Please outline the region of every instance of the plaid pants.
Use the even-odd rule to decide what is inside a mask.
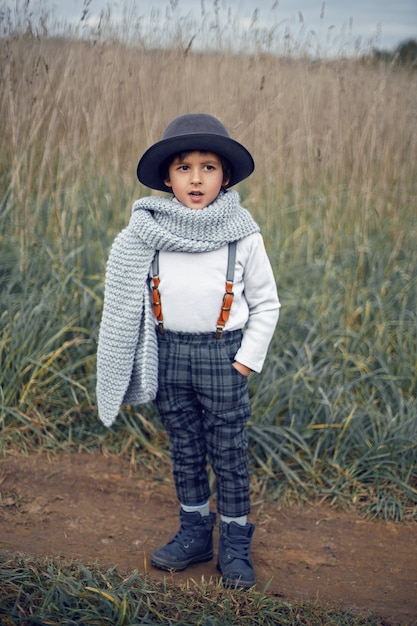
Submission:
[[[235,517],[248,514],[250,510],[248,460],[245,427],[251,413],[248,390],[247,379],[232,366],[232,362],[241,342],[242,331],[225,332],[221,340],[216,340],[214,334],[177,333],[166,331],[164,335],[158,334],[159,350],[159,385],[156,403],[163,424],[169,436],[175,485],[178,499],[182,504],[195,505],[206,501],[211,497],[207,469],[207,456],[216,477],[217,509],[220,514]]]

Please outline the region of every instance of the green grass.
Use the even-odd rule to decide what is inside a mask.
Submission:
[[[249,428],[250,448],[278,493],[286,482],[305,497],[326,495],[330,498],[347,498],[360,503],[372,514],[380,514],[389,519],[402,519],[405,514],[415,515],[416,489],[416,422],[415,418],[417,317],[416,313],[417,273],[412,246],[395,250],[395,242],[390,237],[388,224],[378,223],[374,231],[367,234],[366,247],[345,235],[342,242],[343,250],[333,252],[334,259],[329,259],[324,250],[318,222],[312,223],[301,236],[295,262],[305,259],[298,272],[294,271],[294,258],[284,259],[284,277],[281,272],[283,309],[275,340],[260,384],[253,388],[254,423]],[[315,235],[315,251],[308,251],[308,239]],[[363,246],[366,250],[360,256],[357,249]],[[298,282],[293,276],[303,277]]]
[[[142,578],[135,569],[125,577],[113,568],[106,571],[78,562],[63,564],[56,561],[29,559],[18,555],[13,558],[0,554],[0,584],[2,591],[0,602],[0,624],[40,624],[54,626],[77,624],[88,626],[95,624],[162,626],[270,626],[274,625],[297,626],[301,624],[312,626],[322,626],[326,624],[337,626],[387,626],[387,622],[375,616],[361,617],[347,611],[326,610],[312,604],[300,603],[291,603],[268,596],[266,592],[224,590],[221,586],[210,581],[190,581],[179,586],[168,581],[158,582],[146,576]]]

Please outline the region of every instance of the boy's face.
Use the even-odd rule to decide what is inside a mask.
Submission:
[[[229,179],[224,179],[223,169],[220,158],[217,154],[210,152],[191,151],[185,154],[181,160],[178,156],[171,164],[168,170],[168,178],[164,181],[166,185],[170,187],[177,200],[187,207],[193,209],[203,209],[216,199],[223,185],[227,185]]]

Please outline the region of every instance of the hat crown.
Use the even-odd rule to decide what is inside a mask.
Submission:
[[[180,116],[171,121],[164,133],[163,140],[185,135],[200,134],[212,134],[230,138],[230,135],[224,125],[216,118],[208,114],[197,114],[188,114]]]
[[[137,174],[139,181],[150,188],[168,192],[172,192],[172,188],[166,185],[166,166],[167,160],[176,154],[193,151],[213,152],[227,160],[230,166],[231,172],[229,181],[225,187],[231,187],[250,175],[255,167],[252,156],[244,146],[231,138],[225,126],[214,116],[204,113],[193,113],[179,116],[170,122],[166,128],[162,139],[148,148],[142,156],[137,167]]]

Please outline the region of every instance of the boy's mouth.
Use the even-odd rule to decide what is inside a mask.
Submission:
[[[203,195],[202,192],[198,191],[192,191],[191,190],[190,195],[194,197],[199,197]]]

